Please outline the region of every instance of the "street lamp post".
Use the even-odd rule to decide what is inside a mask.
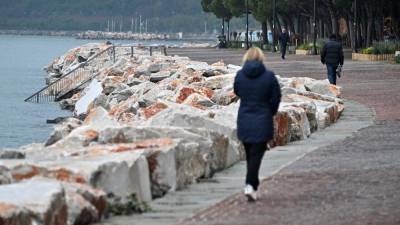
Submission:
[[[272,33],[272,44],[273,46],[272,51],[275,52],[276,52],[275,45],[276,39],[275,41],[276,37],[275,25],[276,23],[276,0],[273,0],[273,18]]]
[[[249,48],[249,11],[248,0],[246,0],[246,41],[245,39],[246,43],[246,50],[250,49]]]
[[[317,55],[316,44],[317,33],[316,32],[316,0],[314,0],[313,17],[313,55]]]

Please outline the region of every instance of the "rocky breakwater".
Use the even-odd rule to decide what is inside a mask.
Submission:
[[[170,35],[159,34],[147,33],[143,33],[121,32],[113,32],[93,31],[85,31],[87,32],[83,32],[75,34],[76,39],[88,39],[95,40],[99,39],[106,40],[165,40],[170,39]]]
[[[240,102],[233,92],[233,83],[236,72],[240,67],[219,62],[211,65],[203,62],[192,61],[188,58],[175,56],[149,56],[136,51],[133,57],[121,56],[113,65],[102,68],[98,77],[80,93],[73,97],[76,118],[64,119],[57,125],[46,143],[26,146],[16,151],[1,151],[0,172],[0,224],[58,224],[89,224],[100,220],[108,215],[115,215],[147,210],[143,203],[183,188],[230,166],[244,158],[242,146],[236,136],[236,116]],[[275,118],[276,130],[272,145],[283,145],[289,142],[307,138],[314,132],[328,126],[337,120],[344,109],[339,88],[324,81],[303,77],[299,78],[278,78],[283,92],[283,101]]]

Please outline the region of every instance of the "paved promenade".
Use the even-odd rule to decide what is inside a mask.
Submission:
[[[129,224],[136,225],[170,224],[189,225],[249,225],[288,224],[292,225],[349,224],[377,224],[388,225],[400,224],[400,70],[400,66],[384,63],[352,62],[348,60],[345,63],[345,75],[337,82],[344,88],[343,95],[346,100],[346,109],[341,120],[335,125],[315,134],[309,139],[276,148],[265,155],[260,173],[265,179],[260,187],[261,199],[255,203],[248,203],[241,193],[245,168],[244,163],[240,163],[230,169],[216,175],[213,179],[191,186],[185,190],[171,194],[152,203],[153,212],[141,215],[114,218],[102,224],[109,225]],[[294,76],[306,76],[321,79],[325,78],[325,69],[316,56],[297,56],[289,55],[287,60],[281,61],[278,55],[268,54],[266,65],[279,74],[289,77]],[[237,50],[189,49],[169,50],[170,54],[186,55],[196,60],[207,61],[211,63],[222,59],[227,63],[240,64],[243,51]]]

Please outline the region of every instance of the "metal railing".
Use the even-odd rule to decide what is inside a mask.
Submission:
[[[95,72],[100,68],[104,66],[104,64],[111,61],[113,45],[90,57],[87,61],[80,64],[75,68],[67,73],[63,75],[58,79],[56,81],[52,82],[45,87],[33,94],[29,97],[24,100],[27,102],[36,102],[34,103],[57,101],[59,98],[60,94],[68,92],[75,86],[87,79]]]
[[[88,82],[100,74],[100,69],[115,63],[120,57],[129,55],[133,57],[135,52],[135,48],[141,49],[145,51],[148,50],[151,57],[154,53],[154,49],[159,49],[161,54],[167,55],[167,46],[157,46],[125,45],[127,46],[119,45],[117,46],[113,45],[98,53],[69,72],[63,75],[58,79],[25,99],[25,102],[30,102],[37,103],[58,101],[62,99],[70,93]]]

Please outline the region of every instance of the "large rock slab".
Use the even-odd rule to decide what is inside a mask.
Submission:
[[[128,145],[93,146],[84,148],[63,149],[60,154],[43,159],[39,161],[33,160],[8,160],[2,161],[3,165],[10,169],[10,172],[14,180],[25,180],[37,177],[44,177],[53,179],[64,182],[69,182],[81,184],[86,184],[104,191],[106,193],[124,199],[133,194],[141,201],[147,202],[151,200],[150,184],[149,177],[149,167],[145,155],[143,155],[143,149],[134,144]]]
[[[236,74],[227,74],[225,75],[216,76],[208,78],[207,78],[203,84],[201,84],[205,87],[213,90],[218,89],[222,89],[225,87],[229,86],[233,87],[233,85]]]
[[[282,107],[289,106],[298,107],[304,109],[306,113],[310,128],[311,133],[312,133],[318,130],[317,111],[317,106],[314,101],[310,99],[310,101],[299,101],[289,102],[285,102],[281,104]]]
[[[150,81],[155,83],[163,80],[171,76],[171,72],[169,71],[161,71],[163,72],[159,72],[151,74],[150,79]]]
[[[328,80],[314,80],[316,81],[309,82],[305,84],[305,87],[307,91],[315,92],[316,93],[329,96],[332,97],[340,97],[341,95],[341,88],[335,85],[331,85]]]
[[[10,171],[7,167],[3,166],[0,165],[0,185],[9,184],[13,181]]]
[[[73,118],[68,118],[68,119],[59,124],[56,125],[53,132],[50,136],[45,143],[45,146],[49,146],[52,145],[65,137],[69,134],[71,133],[71,131],[82,125],[82,122],[80,120]]]
[[[68,212],[65,197],[65,193],[63,187],[57,181],[38,179],[32,179],[34,180],[24,181],[24,182],[0,186],[0,219],[5,225],[24,224],[63,225],[67,225]]]
[[[289,105],[284,105],[286,106],[281,106],[279,111],[274,118],[274,139],[269,143],[273,146],[281,146],[293,141],[302,140],[308,138],[311,134],[311,129],[307,114],[305,110],[301,107],[297,107]]]
[[[17,205],[6,203],[0,203],[0,223],[3,225],[32,225],[33,223],[30,213],[26,208],[20,207]]]
[[[227,167],[244,158],[243,148],[240,142],[237,138],[236,131],[236,121],[237,107],[239,106],[226,107],[219,110],[211,111],[205,111],[188,106],[170,103],[165,103],[170,105],[169,107],[151,118],[144,124],[151,126],[172,126],[188,128],[199,127],[206,129],[225,135],[230,139],[227,160],[225,167]]]
[[[103,91],[101,83],[97,80],[93,79],[87,88],[84,89],[82,96],[76,103],[75,105],[75,109],[74,114],[77,115],[86,114],[89,108],[89,106],[102,92]]]
[[[96,146],[86,149],[87,153],[80,153],[85,155],[76,157],[71,159],[69,157],[58,162],[45,162],[40,164],[52,170],[63,169],[71,171],[84,177],[86,182],[92,186],[119,197],[123,199],[133,194],[135,194],[140,201],[147,202],[151,200],[150,184],[149,177],[150,176],[148,164],[146,158],[139,152],[135,152],[136,148],[128,146],[112,146],[108,148],[105,146]],[[104,151],[114,153],[103,154]],[[123,150],[123,152],[117,152]]]
[[[291,94],[284,97],[284,101],[290,102],[290,104],[297,104],[300,102],[312,102],[315,106],[315,114],[318,126],[318,129],[322,129],[337,121],[344,109],[343,103],[336,101],[325,101],[318,98],[312,98],[315,96],[307,96],[295,94]],[[312,118],[310,124],[313,128],[315,126],[315,122]],[[304,106],[304,108],[306,111],[308,110],[308,114],[313,114],[314,110],[310,111]]]
[[[113,120],[105,109],[101,107],[98,107],[91,110],[88,115],[85,119],[83,123],[83,125],[91,126],[94,129],[103,129],[107,127],[119,126],[117,125],[119,125],[117,121]]]
[[[215,172],[225,168],[227,163],[229,140],[225,135],[216,132],[195,128],[169,127],[125,127],[121,128],[113,128],[107,129],[100,133],[99,139],[99,143],[105,144],[110,143],[130,143],[138,141],[159,138],[165,138],[180,139],[175,148],[154,151],[154,150],[144,152],[148,157],[152,179],[152,184],[153,196],[158,196],[168,191],[184,188],[187,184],[191,184],[201,177],[210,177]],[[176,175],[168,175],[167,171],[173,168],[163,168],[168,165],[176,165]],[[176,184],[170,182],[176,179]],[[172,154],[175,158],[173,163]],[[159,165],[155,167],[150,165]]]
[[[68,193],[74,193],[79,195],[83,198],[78,198],[78,203],[82,203],[81,212],[77,211],[76,216],[71,215],[70,210],[69,211],[69,220],[71,220],[70,218],[76,218],[73,220],[83,220],[87,221],[89,219],[83,218],[85,219],[80,219],[80,217],[87,217],[84,212],[86,208],[91,208],[88,210],[92,211],[92,206],[96,211],[94,218],[92,213],[89,215],[92,222],[93,221],[97,221],[104,217],[107,212],[107,194],[103,190],[94,188],[86,184],[83,184],[71,182],[63,182],[62,184],[67,194]],[[89,202],[91,206],[87,206]],[[68,199],[67,202],[68,204]]]
[[[99,221],[98,213],[94,206],[92,205],[87,201],[80,195],[74,192],[68,192],[67,190],[66,195],[66,201],[68,208],[68,216],[67,223],[73,225],[77,224],[82,225],[88,225]]]
[[[205,109],[211,107],[215,105],[215,103],[210,99],[205,96],[201,95],[197,93],[194,93],[188,96],[182,104],[184,104],[197,108],[201,109]]]
[[[98,131],[99,131],[108,127],[114,127],[119,126],[119,123],[111,117],[107,111],[103,108],[99,106],[91,110],[80,127],[75,128],[73,127],[79,125],[79,123],[76,123],[70,127],[68,123],[66,126],[61,126],[60,131],[61,132],[55,133],[53,138],[47,141],[51,143],[58,140],[58,141],[49,147],[55,150],[70,148],[74,148],[85,147],[91,143],[96,141],[98,136]],[[63,139],[57,140],[58,136],[66,135]],[[74,128],[73,130],[69,132],[70,128]]]
[[[49,147],[49,149],[58,150],[66,149],[71,148],[76,148],[85,147],[89,145],[91,143],[96,141],[98,137],[98,133],[97,130],[89,126],[82,126],[75,129],[69,134],[65,137]]]
[[[0,150],[0,159],[21,159],[25,158],[25,154],[21,151],[14,150],[10,150],[4,149],[5,150]]]

